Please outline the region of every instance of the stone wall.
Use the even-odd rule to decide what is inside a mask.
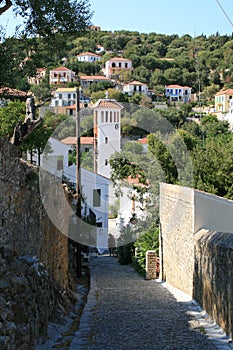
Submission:
[[[0,192],[1,196],[0,205],[0,245],[9,247],[16,251],[18,255],[30,254],[32,256],[36,256],[45,266],[58,285],[65,290],[68,286],[68,244],[67,237],[59,232],[57,228],[51,222],[44,208],[40,194],[38,176],[38,169],[27,164],[19,159],[18,154],[18,150],[8,142],[0,140]],[[48,188],[54,187],[54,194],[56,189],[55,179],[51,176],[48,181]],[[63,214],[62,209],[60,206],[57,214],[62,220]]]
[[[194,255],[193,232],[194,211],[193,204],[193,190],[189,188],[165,184],[160,184],[160,221],[161,225],[160,230],[160,263],[161,278],[177,288],[178,288],[189,294],[192,294],[193,286]]]
[[[222,327],[227,334],[231,337],[233,336],[233,315],[232,311],[233,299],[233,234],[209,231],[202,229],[195,236],[195,264],[194,283],[193,296],[208,313],[214,321]]]
[[[229,200],[210,194],[184,187],[165,184],[160,184],[160,220],[161,224],[160,235],[160,244],[161,278],[177,288],[185,292],[195,299],[207,312],[226,332],[229,336],[233,337],[233,316],[232,312],[233,298],[233,223],[232,218],[233,202]]]

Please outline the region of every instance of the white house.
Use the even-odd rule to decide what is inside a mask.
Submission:
[[[111,182],[110,180],[96,173],[94,173],[81,167],[81,193],[83,201],[82,204],[82,217],[86,219],[89,224],[89,232],[95,235],[93,244],[96,244],[99,253],[103,253],[108,247],[108,228],[109,194],[109,186]],[[76,185],[76,164],[70,164],[68,158],[68,152],[64,158],[63,174],[68,180],[71,184]],[[92,224],[96,224],[96,232],[93,228]]]
[[[98,54],[99,54],[105,51],[105,48],[101,45],[96,45],[96,50],[94,51]]]
[[[36,75],[33,77],[29,77],[28,80],[29,84],[33,84],[37,85],[41,84],[42,81],[46,74],[46,68],[38,68],[36,71]]]
[[[83,62],[87,62],[92,63],[98,61],[100,61],[102,57],[97,54],[89,52],[83,52],[76,56],[78,60],[78,61]]]
[[[76,89],[75,87],[73,88],[59,88],[54,92],[54,96],[51,100],[50,106],[53,107],[59,107],[70,106],[76,103]]]
[[[63,66],[62,66],[49,71],[50,72],[50,76],[49,83],[52,84],[66,84],[70,82],[74,82],[77,80],[75,72]]]
[[[112,58],[105,63],[105,68],[103,69],[105,77],[110,77],[116,75],[117,75],[123,72],[131,72],[132,68],[132,62],[131,60],[120,57],[114,57],[116,58]]]
[[[80,137],[81,153],[82,151],[87,152],[89,152],[93,150],[94,141],[94,137],[86,137],[82,136]],[[67,137],[63,139],[62,138],[61,143],[62,143],[70,147],[75,147],[77,142],[77,141],[76,137]]]
[[[128,83],[123,86],[123,92],[128,95],[131,96],[136,93],[140,93],[146,95],[148,95],[148,86],[145,84],[141,82],[135,80],[133,81]]]
[[[80,176],[81,180],[81,192],[83,200],[82,205],[82,217],[88,219],[86,220],[92,223],[96,223],[95,230],[91,224],[90,227],[90,232],[94,232],[97,246],[100,253],[107,249],[108,229],[108,217],[109,195],[109,190],[110,180],[98,174],[92,172],[83,168],[80,168],[81,174]],[[73,149],[70,146],[50,137],[46,148],[42,156],[41,167],[58,178],[61,179],[65,178],[71,184],[75,187],[76,183],[76,164],[69,163],[69,151]]]
[[[91,75],[93,76],[80,76],[80,83],[82,88],[88,88],[93,84],[95,84],[101,82],[106,82],[110,83],[112,82],[111,79],[108,78],[104,76],[98,75],[100,76],[95,76]]]
[[[187,86],[173,85],[167,85],[165,89],[165,95],[169,101],[170,102],[176,103],[178,102],[187,103],[191,101],[191,92],[192,88]]]

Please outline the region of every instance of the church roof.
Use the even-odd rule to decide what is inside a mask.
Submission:
[[[119,109],[123,109],[124,107],[119,103],[115,100],[113,99],[101,99],[99,100],[95,103],[94,108],[103,108],[112,109],[116,108]]]

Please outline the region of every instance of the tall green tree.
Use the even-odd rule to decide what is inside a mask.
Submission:
[[[36,34],[42,36],[50,35],[53,30],[72,33],[82,31],[89,25],[92,14],[90,11],[90,5],[88,0],[82,0],[78,1],[68,0],[57,2],[53,0],[41,0],[37,1],[33,0],[27,0],[23,1],[17,0],[0,0],[0,15],[7,11],[12,7],[17,16],[23,17],[25,33],[34,35]]]

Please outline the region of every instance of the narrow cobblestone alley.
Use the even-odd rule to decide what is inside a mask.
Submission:
[[[70,346],[70,350],[141,350],[145,349],[150,350],[156,349],[171,350],[201,350],[232,349],[231,345],[227,344],[227,340],[222,341],[210,340],[207,335],[205,330],[192,314],[192,309],[198,308],[191,302],[178,302],[172,293],[160,283],[156,281],[147,281],[141,277],[129,266],[119,265],[117,258],[105,256],[101,256],[90,261],[91,287],[86,305],[81,320],[79,328]]]

